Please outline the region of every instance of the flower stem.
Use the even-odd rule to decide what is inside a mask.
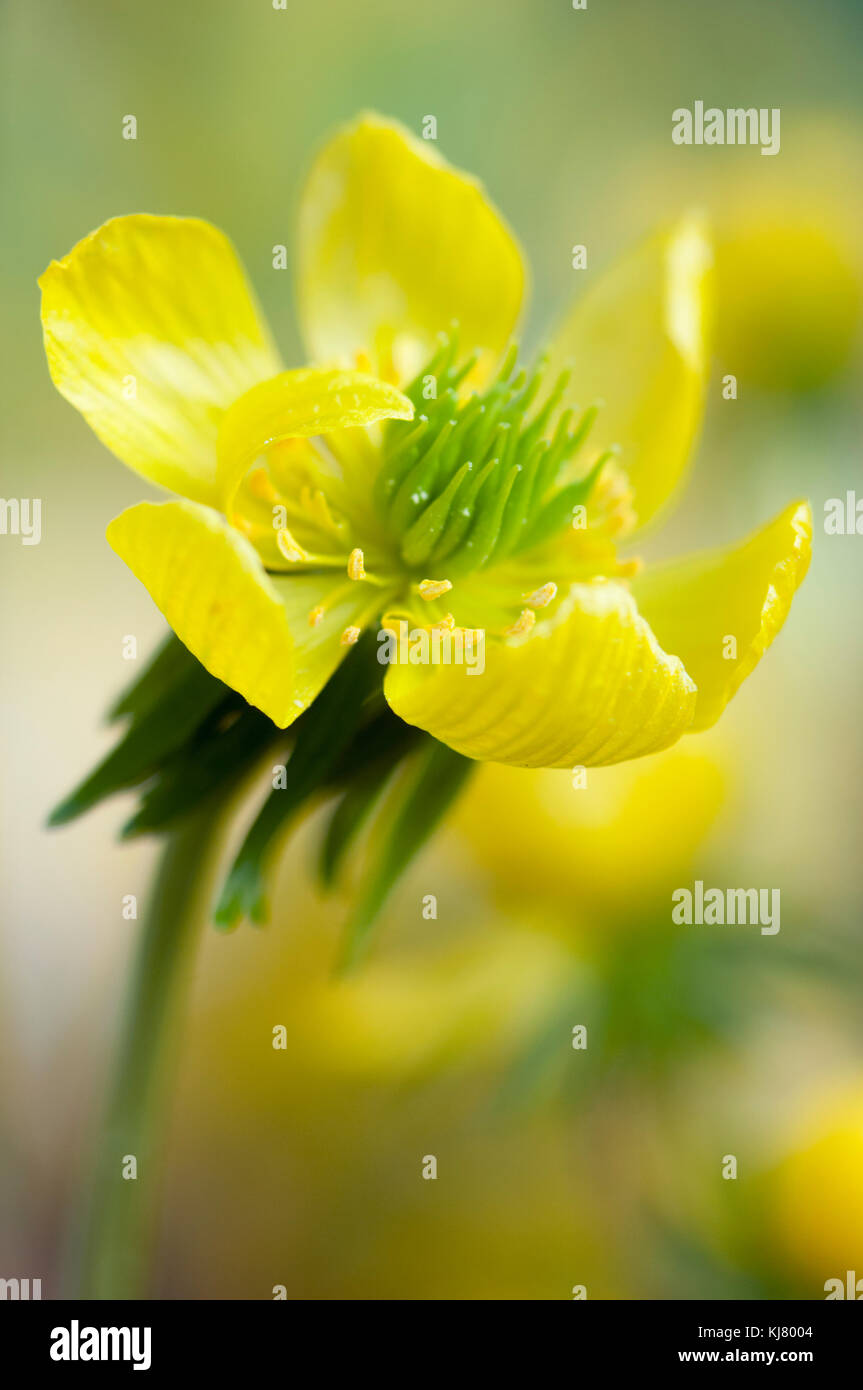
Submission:
[[[201,925],[206,919],[207,896],[219,850],[219,805],[194,813],[170,836],[162,855],[132,977],[114,1075],[92,1175],[91,1207],[80,1251],[80,1274],[72,1296],[90,1299],[132,1299],[145,1297],[160,1183],[163,1116],[175,1068],[180,1027],[188,995],[194,952]]]

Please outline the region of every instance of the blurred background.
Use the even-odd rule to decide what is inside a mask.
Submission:
[[[714,731],[640,764],[589,773],[587,789],[572,791],[568,774],[484,768],[443,834],[396,891],[365,969],[340,983],[330,973],[346,900],[321,901],[312,882],[321,825],[309,821],[281,858],[270,927],[204,935],[165,1153],[166,1180],[154,1297],[270,1298],[275,1284],[299,1298],[570,1298],[577,1284],[592,1298],[823,1298],[825,1280],[863,1269],[863,1044],[860,845],[863,538],[823,534],[824,501],[860,487],[863,120],[859,75],[863,12],[857,0],[593,1],[578,13],[567,0],[440,0],[433,6],[339,0],[275,9],[270,0],[152,0],[145,6],[99,0],[7,0],[2,21],[4,135],[1,279],[4,329],[2,495],[43,498],[42,544],[0,538],[0,695],[2,702],[0,1025],[0,1276],[42,1277],[44,1298],[60,1294],[64,1245],[80,1207],[136,930],[120,913],[123,894],[145,901],[157,845],[114,840],[128,809],[115,801],[61,832],[43,830],[46,812],[112,742],[101,715],[131,673],[121,648],[127,633],[148,653],[163,632],[156,609],[103,541],[106,522],[149,490],[118,464],[50,385],[41,345],[36,276],[108,216],[138,211],[205,216],[231,235],[291,365],[301,361],[290,273],[272,270],[272,246],[291,243],[298,193],[312,151],[334,125],[371,106],[418,129],[435,114],[441,153],[479,176],[518,234],[533,269],[527,345],[625,246],[690,205],[708,209],[719,248],[718,322],[706,425],[685,495],[640,553],[658,557],[742,537],[796,496],[810,496],[817,519],[814,564],[781,637]],[[694,102],[781,108],[781,153],[672,145],[671,110]],[[782,930],[670,926],[670,893],[693,882],[779,887]],[[588,246],[588,270],[572,271],[572,244]],[[738,376],[738,400],[721,399],[724,374]],[[438,920],[422,920],[425,893],[438,895]],[[137,116],[138,141],[121,139],[124,115]],[[423,1156],[437,1156],[438,1180],[421,1179]],[[287,1028],[287,1049],[272,1049],[275,1024]],[[576,1025],[587,1026],[587,1050],[571,1046]],[[722,1178],[726,1155],[737,1157],[737,1180]]]

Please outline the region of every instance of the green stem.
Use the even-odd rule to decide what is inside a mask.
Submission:
[[[187,1000],[194,952],[202,923],[206,920],[207,895],[220,844],[216,828],[219,808],[208,808],[189,817],[169,838],[160,862],[148,916],[138,948],[107,1111],[98,1142],[89,1217],[83,1242],[81,1273],[73,1296],[90,1299],[133,1299],[145,1296],[160,1182],[163,1116],[175,1069],[181,1021]],[[136,1160],[137,1176],[130,1177],[130,1157]]]

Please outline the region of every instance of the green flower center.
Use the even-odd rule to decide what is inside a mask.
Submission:
[[[604,454],[584,477],[573,481],[570,464],[589,431],[597,412],[593,405],[577,417],[572,409],[559,410],[570,374],[564,371],[543,398],[545,362],[528,372],[517,365],[517,348],[513,345],[491,385],[465,400],[458,393],[476,363],[474,357],[457,366],[457,340],[451,334],[406,391],[418,413],[411,423],[391,421],[385,426],[381,468],[375,487],[375,505],[402,564],[411,576],[441,572],[453,579],[535,548],[571,523],[575,509],[584,504],[608,456]]]
[[[354,643],[365,626],[388,615],[404,617],[416,625],[482,627],[507,638],[527,635],[536,620],[534,609],[547,609],[558,595],[558,585],[597,573],[597,561],[608,562],[608,554],[594,555],[588,545],[581,559],[544,546],[571,526],[585,527],[587,500],[596,509],[598,492],[591,497],[611,450],[580,473],[573,461],[598,412],[594,405],[580,413],[562,406],[570,374],[564,371],[549,387],[543,358],[531,371],[519,366],[514,345],[493,380],[481,390],[467,391],[477,356],[459,361],[456,333],[441,336],[441,346],[406,390],[416,413],[412,422],[388,420],[374,443],[372,437],[294,442],[271,451],[246,481],[239,520],[271,571],[343,571],[345,581],[308,614],[313,627],[359,583],[367,596],[341,640]],[[481,571],[500,566],[502,573],[485,583]]]

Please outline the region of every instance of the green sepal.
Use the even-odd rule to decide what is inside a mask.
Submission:
[[[381,839],[372,855],[371,863],[346,929],[340,963],[342,971],[350,970],[358,961],[367,945],[371,930],[393,887],[432,835],[444,815],[462,789],[475,763],[435,740],[428,740],[428,744],[394,790],[386,812],[386,826],[381,828]]]
[[[82,783],[52,811],[47,824],[56,826],[67,823],[111,795],[134,786],[155,774],[165,761],[182,749],[217,707],[236,698],[227,686],[210,675],[193,657],[192,662],[168,685],[164,666],[158,682],[159,692],[150,684],[145,698],[128,693],[120,703],[134,712],[133,721],[120,742]],[[158,657],[144,677],[145,683],[159,661]]]
[[[365,823],[398,764],[428,737],[423,731],[402,721],[387,707],[370,724],[363,727],[338,762],[331,778],[331,785],[340,790],[346,787],[332,812],[322,844],[319,862],[319,881],[326,890],[333,886],[344,858]]]
[[[169,760],[159,770],[154,781],[144,790],[135,813],[122,828],[121,838],[128,839],[144,834],[172,829],[178,820],[216,793],[227,794],[262,755],[268,746],[284,739],[284,734],[266,715],[237,698],[238,708],[217,711],[215,717]]]
[[[116,722],[124,718],[137,719],[152,710],[168,691],[180,681],[187,672],[199,665],[195,657],[173,632],[169,632],[141,675],[137,676],[118,698],[109,710],[106,717],[109,722]]]
[[[275,842],[313,797],[326,788],[341,757],[368,716],[368,697],[381,689],[381,671],[375,643],[368,634],[356,644],[308,710],[294,724],[295,742],[287,766],[287,786],[272,790],[247,835],[224,884],[214,915],[216,925],[228,929],[245,917],[260,924],[268,915],[265,875]]]
[[[338,801],[330,817],[321,847],[318,865],[318,876],[321,887],[328,891],[334,887],[346,855],[368,820],[386,785],[386,779],[377,768],[372,768],[351,783]]]

